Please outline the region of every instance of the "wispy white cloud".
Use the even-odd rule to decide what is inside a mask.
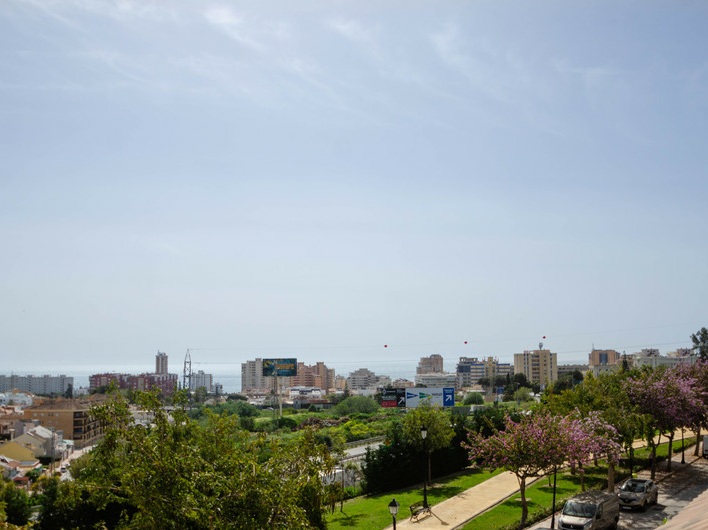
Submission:
[[[372,33],[358,21],[352,19],[338,18],[332,19],[326,22],[327,27],[334,31],[343,37],[349,40],[369,47],[373,46],[375,42]]]
[[[244,20],[244,16],[239,14],[229,7],[223,6],[215,6],[207,9],[204,13],[204,17],[206,21],[222,31],[232,39],[237,42],[247,47],[257,51],[263,51],[264,47],[261,43],[256,41],[252,36],[248,34],[249,27]]]
[[[475,50],[470,50],[468,44],[456,23],[447,22],[440,31],[431,34],[430,39],[434,49],[443,63],[450,69],[467,80],[477,91],[498,101],[504,102],[508,100],[507,90],[503,78],[505,65],[503,59],[496,50],[479,47]]]

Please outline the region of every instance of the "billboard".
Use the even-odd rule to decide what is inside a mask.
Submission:
[[[406,388],[406,408],[415,408],[423,401],[428,400],[431,405],[436,405],[442,407],[452,407],[455,403],[455,393],[453,387],[446,387],[442,388]]]
[[[278,359],[263,359],[262,364],[263,369],[261,374],[265,377],[270,376],[280,376],[282,377],[297,376],[297,358],[280,358]]]
[[[388,388],[382,391],[382,398],[381,406],[387,408],[406,408],[406,388]]]

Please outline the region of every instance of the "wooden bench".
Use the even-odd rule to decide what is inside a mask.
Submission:
[[[431,515],[430,507],[425,507],[422,502],[417,502],[409,506],[411,513],[410,520],[417,522],[420,517],[425,514]]]

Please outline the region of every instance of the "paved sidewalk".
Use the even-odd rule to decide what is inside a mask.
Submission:
[[[410,516],[409,506],[400,506],[396,529],[422,530],[437,529],[444,527],[448,530],[453,530],[463,525],[471,519],[513,495],[519,491],[518,481],[515,475],[510,472],[504,472],[489,479],[484,482],[431,507],[432,515],[424,515],[416,521],[411,521]],[[386,529],[393,529],[392,525]],[[527,486],[535,481],[528,482]]]
[[[416,521],[411,521],[409,506],[400,505],[396,529],[409,530],[427,530],[445,528],[445,530],[454,530],[459,528],[476,516],[502,502],[519,491],[518,481],[515,475],[510,472],[504,472],[474,487],[431,507],[431,515],[424,515]],[[640,447],[647,444],[638,439],[633,446]],[[527,480],[527,487],[534,483],[537,479]],[[667,441],[666,437],[662,436],[660,442]],[[392,530],[393,526],[389,525],[385,530]],[[680,439],[680,431],[676,431],[678,438],[674,439]]]

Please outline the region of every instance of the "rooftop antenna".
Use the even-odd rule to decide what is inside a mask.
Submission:
[[[188,391],[191,389],[191,380],[192,374],[190,349],[187,348],[184,362],[183,377],[183,383],[182,387]]]

